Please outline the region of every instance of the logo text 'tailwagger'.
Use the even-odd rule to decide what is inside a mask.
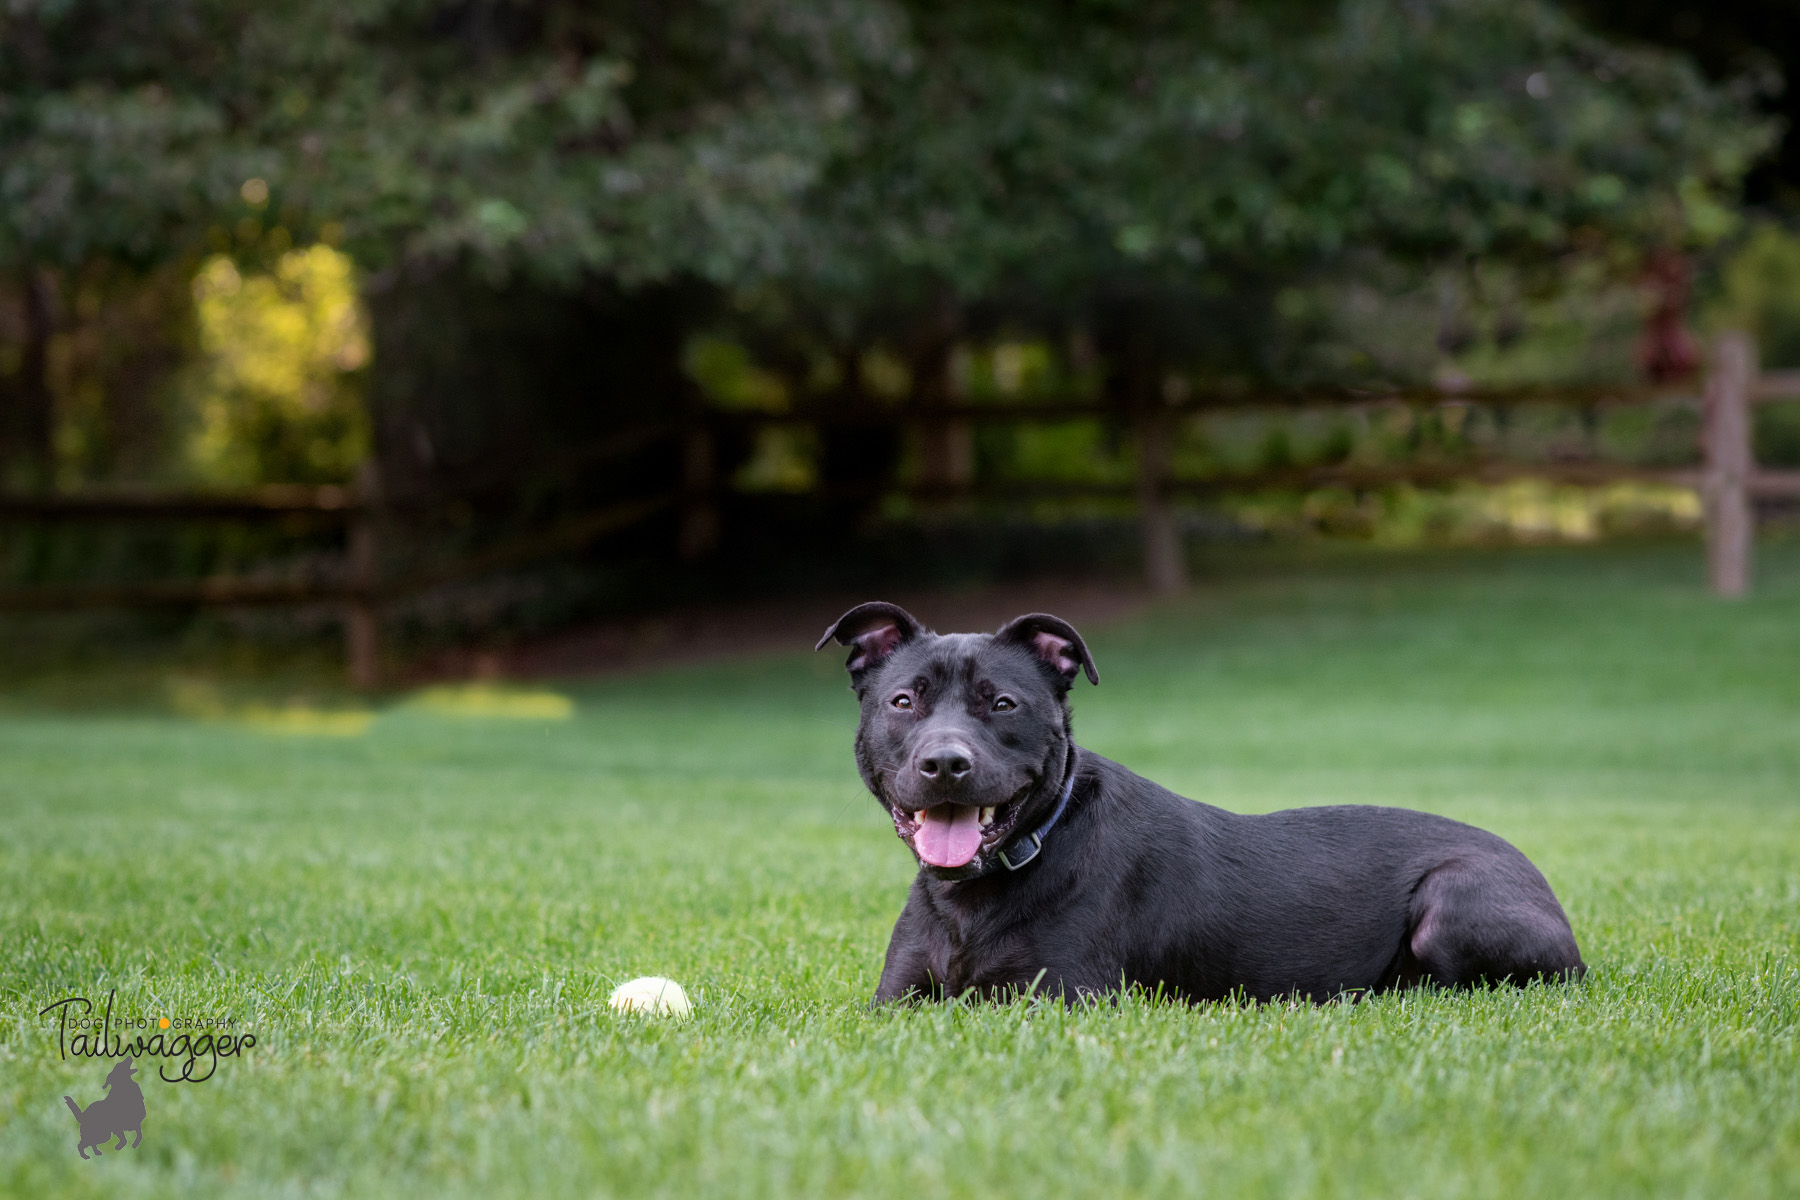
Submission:
[[[237,1057],[257,1044],[256,1035],[208,1031],[196,1033],[188,1031],[212,1026],[221,1027],[234,1023],[227,1017],[215,1020],[120,1018],[119,1029],[159,1029],[149,1036],[127,1037],[114,1028],[115,989],[108,997],[102,1017],[92,1017],[94,1006],[87,997],[77,996],[55,1002],[40,1010],[39,1016],[59,1012],[58,1044],[60,1058],[159,1058],[158,1075],[166,1082],[203,1082],[212,1077],[221,1058]],[[175,1065],[179,1072],[172,1076],[167,1071]],[[203,1073],[195,1073],[198,1064],[204,1064]],[[172,1030],[166,1037],[162,1029]]]

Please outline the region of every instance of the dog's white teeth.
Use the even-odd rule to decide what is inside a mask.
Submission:
[[[979,819],[982,826],[990,826],[993,822],[996,810],[996,806],[985,806],[980,809]]]
[[[917,823],[923,824],[924,819],[924,814],[925,810],[916,810],[911,815],[913,820]]]

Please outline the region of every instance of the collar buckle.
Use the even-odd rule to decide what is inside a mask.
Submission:
[[[1017,871],[1035,859],[1041,850],[1042,838],[1039,832],[1035,831],[997,853],[999,860],[1008,871]],[[1029,843],[1028,849],[1016,861],[1008,855],[1018,852]]]
[[[1010,872],[1016,872],[1038,858],[1045,837],[1061,818],[1069,803],[1075,782],[1075,771],[1078,760],[1072,747],[1066,764],[1065,782],[1056,807],[1048,819],[1032,832],[1018,839],[997,854],[998,861]]]

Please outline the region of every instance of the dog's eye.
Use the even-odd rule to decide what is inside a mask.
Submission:
[[[1016,701],[1010,697],[1006,696],[1001,696],[996,698],[992,705],[993,711],[1000,712],[1005,712],[1013,710],[1017,707]]]
[[[892,698],[890,702],[892,706],[898,709],[906,710],[912,708],[912,698],[905,693],[901,693]]]

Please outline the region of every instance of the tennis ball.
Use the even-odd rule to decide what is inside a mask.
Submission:
[[[685,991],[677,982],[661,977],[652,976],[633,979],[620,985],[611,993],[608,1005],[617,1012],[634,1012],[681,1017],[690,1016],[691,1006]]]

